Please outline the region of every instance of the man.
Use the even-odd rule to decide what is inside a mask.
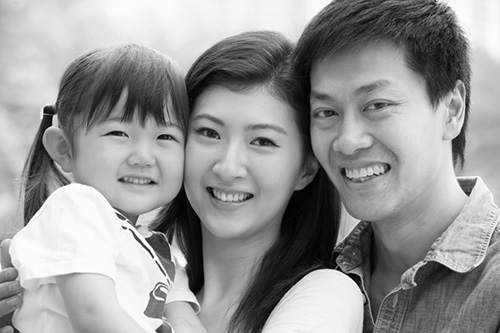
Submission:
[[[455,170],[464,164],[465,135],[470,103],[470,71],[468,43],[451,9],[443,3],[432,0],[339,0],[330,2],[309,24],[299,40],[296,53],[296,69],[310,98],[311,134],[314,153],[338,189],[347,212],[362,221],[338,247],[335,253],[337,267],[357,280],[366,298],[364,332],[500,332],[500,213],[490,192],[480,178],[456,179]]]

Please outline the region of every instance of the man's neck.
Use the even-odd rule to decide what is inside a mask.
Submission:
[[[454,178],[452,182],[448,182],[444,187],[439,188],[438,195],[430,193],[431,200],[429,200],[427,205],[420,210],[410,209],[403,211],[408,214],[392,220],[373,222],[372,267],[369,291],[374,315],[378,312],[378,307],[386,295],[399,285],[403,273],[420,261],[424,259],[433,243],[440,237],[459,215],[466,201],[467,197]]]

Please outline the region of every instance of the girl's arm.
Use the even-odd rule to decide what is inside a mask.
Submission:
[[[177,301],[176,302],[172,302],[165,305],[164,317],[171,324],[175,331],[175,333],[206,333],[207,331],[200,321],[192,307],[191,303]]]
[[[353,333],[362,331],[363,317],[363,297],[359,288],[354,281],[342,272],[326,269],[321,269],[309,273],[294,286],[289,291],[278,304],[269,317],[261,333]]]
[[[167,297],[167,303],[164,309],[164,316],[174,329],[176,333],[207,333],[207,331],[198,318],[196,311],[199,311],[199,304],[194,295],[189,288],[189,282],[185,267],[181,264],[177,255],[181,255],[177,252],[174,252],[173,260],[174,260],[176,268],[175,279],[171,289]]]
[[[142,333],[146,331],[139,326],[120,306],[115,290],[114,281],[110,278],[104,275],[96,274],[90,274],[74,273],[56,277],[57,284],[67,310],[72,327],[78,333]]]

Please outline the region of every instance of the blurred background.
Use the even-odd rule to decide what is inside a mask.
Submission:
[[[68,63],[88,50],[114,43],[133,42],[153,47],[169,55],[186,71],[194,60],[207,48],[224,37],[247,30],[270,29],[283,32],[293,39],[297,39],[307,22],[329,1],[324,0],[74,0],[0,0],[0,238],[9,237],[22,226],[18,205],[20,176],[25,158],[40,121],[39,112],[45,104],[55,102],[59,79]],[[465,168],[461,171],[461,175],[481,175],[500,203],[500,0],[447,0],[456,12],[471,40],[473,55],[472,111],[469,129]]]

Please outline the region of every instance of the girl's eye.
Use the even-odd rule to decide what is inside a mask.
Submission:
[[[252,143],[258,145],[256,146],[271,147],[277,147],[279,146],[272,141],[272,140],[265,138],[258,138],[254,140],[253,139]]]
[[[127,137],[129,136],[124,132],[120,131],[112,131],[110,132],[109,132],[105,135],[110,136]]]
[[[203,127],[202,127],[195,130],[196,133],[211,139],[220,139],[220,137],[218,133],[214,130],[209,128]]]
[[[178,141],[175,137],[169,134],[163,134],[157,137],[159,138],[157,139],[162,140],[169,140],[167,141],[171,140]]]

